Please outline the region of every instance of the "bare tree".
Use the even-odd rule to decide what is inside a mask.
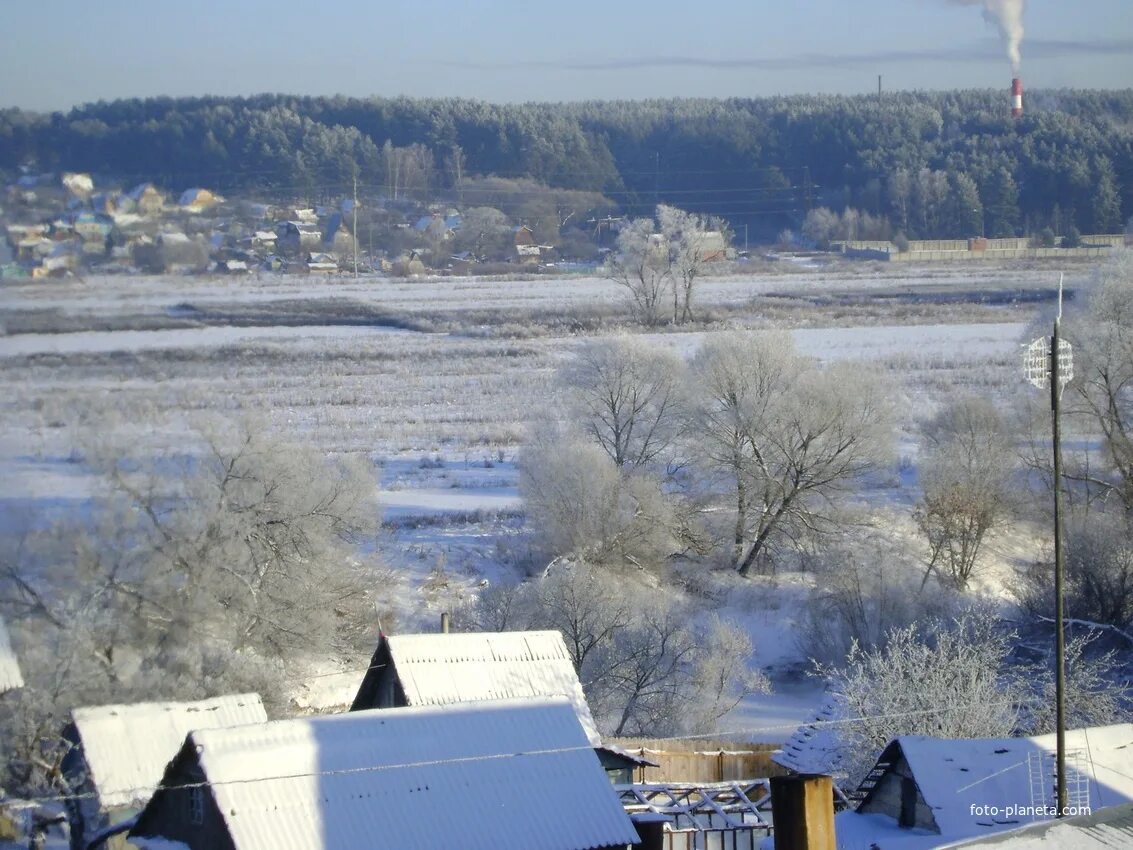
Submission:
[[[1015,465],[1015,437],[1005,420],[989,400],[970,396],[960,398],[942,410],[923,427],[924,440],[919,467],[923,494],[915,515],[919,527],[930,545],[925,580],[935,571],[962,591],[977,568],[985,536],[1010,517],[1012,500],[1009,480]]]
[[[692,365],[692,391],[697,400],[694,423],[706,461],[728,481],[733,490],[735,513],[733,540],[735,569],[746,576],[753,566],[769,567],[775,545],[834,528],[831,505],[835,495],[888,457],[892,439],[891,412],[879,382],[852,366],[834,365],[821,370],[796,353],[788,335],[733,333],[714,335],[699,351]]]
[[[663,299],[670,289],[671,275],[667,248],[662,235],[656,232],[654,222],[650,219],[636,219],[628,223],[620,232],[617,239],[617,255],[608,262],[608,276],[628,291],[632,312],[637,320],[649,326],[659,325],[663,319]]]
[[[637,338],[625,336],[609,341],[591,343],[583,347],[576,358],[559,376],[575,418],[589,437],[604,450],[618,467],[639,468],[660,460],[672,448],[682,425],[678,401],[681,385],[683,363],[674,352],[647,346]]]

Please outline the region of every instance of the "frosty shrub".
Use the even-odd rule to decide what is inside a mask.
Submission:
[[[601,447],[569,436],[552,436],[539,441],[525,449],[521,457],[520,491],[526,507],[528,518],[547,554],[552,557],[567,554],[601,563],[625,560],[642,565],[655,562],[673,550],[671,511],[658,480],[647,472],[623,472]]]
[[[1128,520],[1120,513],[1107,514],[1095,510],[1071,519],[1066,526],[1065,609],[1067,617],[1097,625],[1095,629],[1115,635],[1124,632],[1123,647],[1133,651],[1133,531]],[[1024,571],[1017,591],[1023,606],[1033,617],[1050,619],[1054,616],[1053,563],[1039,562]]]
[[[1003,667],[1011,648],[1010,636],[990,618],[971,613],[951,621],[933,620],[892,630],[880,648],[866,649],[855,643],[841,668],[824,668],[833,691],[845,700],[848,717],[856,719],[840,729],[851,786],[863,779],[886,744],[897,735],[974,738],[1008,736],[1018,727],[1020,704],[1029,695],[1017,677],[1003,675]]]
[[[865,650],[881,649],[892,632],[931,618],[946,618],[957,611],[961,603],[958,594],[933,582],[925,583],[917,562],[895,542],[874,534],[869,539],[827,547],[815,561],[816,582],[814,588],[807,598],[799,638],[800,646],[809,658],[824,663],[836,663],[845,658],[853,645]]]

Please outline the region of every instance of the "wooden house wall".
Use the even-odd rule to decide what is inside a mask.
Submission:
[[[225,822],[209,787],[203,788],[204,815],[202,824],[193,824],[190,814],[192,787],[174,787],[163,790],[154,798],[131,832],[131,835],[159,836],[186,844],[193,850],[235,850]],[[205,776],[195,761],[190,768],[184,768],[172,779],[173,783],[181,782],[189,784],[205,781]]]

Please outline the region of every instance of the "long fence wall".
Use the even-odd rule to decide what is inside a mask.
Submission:
[[[729,740],[693,740],[671,739],[619,738],[611,741],[616,745],[655,763],[657,767],[638,768],[635,772],[635,781],[640,783],[675,782],[707,783],[786,775],[791,772],[773,762],[770,756],[780,745]]]
[[[900,251],[894,243],[887,241],[865,240],[840,241],[832,243],[832,247],[850,257],[891,262],[925,262],[1065,258],[1095,258],[1103,256],[1114,248],[1129,244],[1129,239],[1123,234],[1083,235],[1079,248],[1047,248],[1033,247],[1029,239],[1024,238],[949,240],[911,240],[905,251]]]

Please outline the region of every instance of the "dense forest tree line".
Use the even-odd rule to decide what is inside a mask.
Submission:
[[[807,212],[822,207],[881,218],[910,238],[1014,235],[1050,228],[1056,232],[1116,232],[1133,212],[1133,90],[1032,92],[1023,118],[1011,119],[1002,91],[969,91],[893,93],[884,97],[806,96],[720,100],[698,99],[500,105],[460,99],[309,97],[265,95],[243,98],[165,98],[100,102],[49,115],[0,109],[0,168],[74,169],[179,187],[201,184],[223,190],[246,189],[289,197],[345,190],[357,175],[363,189],[389,197],[429,200],[442,194],[455,196],[471,174],[528,179],[554,187],[603,193],[629,215],[642,215],[661,201],[701,214],[719,215],[763,235],[800,226]],[[461,204],[483,205],[465,192]]]

